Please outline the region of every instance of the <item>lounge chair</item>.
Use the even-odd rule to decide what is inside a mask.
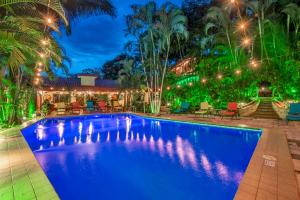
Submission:
[[[175,110],[174,113],[183,113],[188,111],[189,107],[189,103],[187,102],[182,102],[180,108]]]
[[[118,101],[113,101],[113,111],[123,111],[123,107],[120,105]]]
[[[72,109],[72,113],[75,114],[80,114],[81,110],[81,106],[79,102],[73,102],[71,105]]]
[[[106,102],[104,101],[99,101],[98,104],[98,110],[102,112],[107,112]]]
[[[227,110],[224,110],[220,112],[220,113],[222,120],[224,116],[230,117],[234,118],[232,117],[236,117],[237,119],[238,115],[238,104],[235,102],[229,102],[227,106]]]
[[[86,110],[89,111],[94,111],[95,107],[94,109],[94,102],[92,101],[87,101],[86,104]]]
[[[200,105],[200,109],[197,111],[195,111],[195,114],[199,114],[203,116],[206,114],[209,114],[211,110],[210,108],[210,104],[209,106],[208,102],[201,102]]]
[[[59,102],[61,103],[57,103],[57,115],[64,115],[66,112],[66,104],[63,102]]]
[[[286,118],[288,122],[289,121],[300,121],[300,103],[291,103],[290,106],[289,111]]]

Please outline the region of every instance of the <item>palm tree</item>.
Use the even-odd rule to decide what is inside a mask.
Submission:
[[[160,51],[164,53],[164,58],[163,65],[161,73],[156,73],[162,77],[158,84],[159,99],[155,108],[156,112],[154,113],[159,113],[161,104],[163,87],[168,64],[170,49],[172,39],[177,39],[178,37],[183,38],[187,40],[188,38],[188,32],[186,27],[187,23],[187,18],[183,14],[181,10],[177,8],[173,4],[165,3],[158,14],[158,20],[157,25],[159,36],[159,40],[158,42]]]
[[[293,3],[289,3],[291,4],[286,5],[284,9],[281,11],[287,15],[287,32],[289,35],[290,29],[290,24],[292,23],[295,29],[295,38],[297,39],[299,29],[300,25],[300,8],[297,4]]]
[[[225,35],[230,51],[232,58],[235,62],[237,62],[235,56],[233,48],[234,49],[232,42],[231,34],[232,30],[232,23],[230,15],[231,14],[229,9],[228,9],[217,7],[213,6],[215,7],[211,7],[208,11],[206,18],[212,22],[208,22],[205,28],[206,35],[210,29],[213,28],[217,28],[218,30],[217,36],[221,37],[219,36]]]
[[[267,14],[270,12],[274,12],[271,10],[272,6],[279,0],[257,0],[251,1],[253,0],[247,0],[245,3],[246,8],[250,9],[254,14],[257,18],[258,26],[258,30],[260,39],[260,43],[261,51],[260,49],[261,56],[261,60],[263,60],[264,53],[265,53],[268,60],[268,56],[266,47],[264,43],[264,39],[263,38],[265,29],[264,28],[264,23],[265,25],[267,18]]]

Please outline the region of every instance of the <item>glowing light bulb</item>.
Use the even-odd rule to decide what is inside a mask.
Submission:
[[[38,66],[40,67],[44,65],[43,64],[42,62],[38,62]]]
[[[181,86],[179,85],[177,85],[177,88],[181,88]]]
[[[193,86],[193,83],[191,82],[188,83],[189,86]]]
[[[217,77],[217,79],[221,80],[223,78],[222,74],[218,74]]]
[[[43,53],[41,53],[39,54],[41,58],[44,58],[45,56],[45,54]]]
[[[45,46],[46,45],[48,44],[48,40],[47,39],[43,39],[42,41],[41,39],[41,44]]]
[[[40,72],[43,70],[40,68],[38,68],[37,71]]]
[[[251,43],[251,39],[247,37],[242,40],[242,45],[246,47],[247,45],[248,47]]]
[[[239,69],[238,68],[235,72],[236,75],[240,75],[242,71]]]
[[[206,78],[202,78],[201,82],[204,83],[208,82],[207,81],[207,79]]]
[[[40,72],[36,73],[36,76],[40,77],[42,75],[39,73]]]
[[[258,61],[257,61],[254,59],[253,58],[250,62],[250,66],[254,68],[258,67],[259,65]]]
[[[47,19],[46,17],[46,21],[48,24],[52,24],[53,23],[53,19],[49,17]]]
[[[169,86],[167,86],[166,89],[169,90],[172,88]]]

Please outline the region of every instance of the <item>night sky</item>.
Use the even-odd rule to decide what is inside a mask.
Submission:
[[[75,73],[81,72],[82,69],[102,66],[104,62],[113,58],[124,51],[124,45],[127,40],[124,33],[126,27],[125,20],[125,16],[131,12],[130,5],[138,3],[139,4],[144,4],[150,0],[112,0],[113,4],[116,8],[118,17],[114,18],[105,15],[88,17],[81,17],[72,22],[72,34],[68,37],[63,29],[62,32],[57,38],[58,41],[66,51],[67,55],[72,61],[70,72]],[[181,7],[182,0],[168,0]],[[159,4],[164,3],[166,0],[155,0]]]

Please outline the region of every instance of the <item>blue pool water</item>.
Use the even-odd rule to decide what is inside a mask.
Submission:
[[[228,200],[233,198],[249,162],[261,134],[260,130],[237,129],[213,126],[201,125],[146,118],[125,114],[103,114],[105,115],[84,116],[68,118],[45,119],[22,130],[24,136],[35,156],[62,200],[114,199],[133,200],[161,199],[204,200],[212,199],[221,200]]]

